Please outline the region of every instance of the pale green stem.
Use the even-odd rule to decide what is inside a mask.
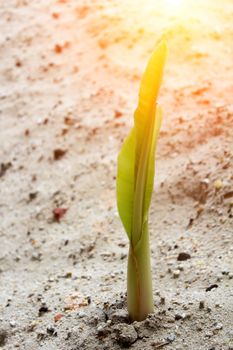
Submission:
[[[128,268],[127,291],[127,300],[129,316],[132,321],[141,321],[145,319],[149,313],[153,313],[154,309],[153,300],[152,286],[151,269],[150,259],[149,236],[148,227],[146,224],[145,230],[141,236],[140,240],[134,248],[131,243],[130,245],[128,259]]]

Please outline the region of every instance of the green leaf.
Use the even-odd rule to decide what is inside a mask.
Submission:
[[[148,119],[148,123],[145,128],[144,138],[141,146],[139,162],[137,173],[135,179],[134,202],[133,211],[132,234],[132,240],[134,247],[139,242],[143,233],[143,227],[147,222],[148,216],[148,212],[152,195],[154,182],[155,162],[155,152],[156,144],[162,117],[161,109],[158,105],[152,109],[150,117]]]
[[[153,129],[153,133],[151,143],[151,147],[149,157],[147,173],[147,179],[145,192],[144,203],[144,211],[143,224],[147,219],[147,217],[153,191],[154,184],[155,164],[155,160],[156,146],[159,133],[161,125],[162,117],[162,109],[158,104],[156,110],[155,123]]]
[[[118,162],[117,185],[117,199],[118,211],[124,227],[129,239],[131,238],[132,229],[133,213],[134,184],[134,177],[135,165],[134,167],[135,159],[135,140],[136,142],[135,133],[135,128],[133,128],[128,136],[124,142],[121,151],[118,156]]]
[[[137,108],[134,115],[134,127],[125,141],[119,154],[118,159],[117,188],[117,199],[118,209],[121,220],[130,240],[134,246],[139,242],[143,231],[143,227],[147,221],[149,207],[153,190],[155,150],[160,126],[162,113],[160,108],[156,102],[162,78],[164,65],[167,49],[166,45],[163,41],[152,55],[142,78],[139,94],[139,100]]]

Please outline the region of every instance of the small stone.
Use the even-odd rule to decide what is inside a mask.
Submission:
[[[205,186],[208,187],[208,186],[210,182],[208,178],[206,178],[202,180],[201,179],[200,183]]]
[[[62,53],[63,49],[63,47],[59,44],[57,44],[54,46],[54,50],[56,54],[58,54]]]
[[[49,312],[49,308],[45,305],[42,305],[39,309],[39,316],[41,316],[45,313]]]
[[[125,323],[129,322],[129,315],[127,311],[123,309],[120,309],[115,311],[111,314],[110,319],[111,319],[113,323]]]
[[[48,282],[53,283],[55,280],[55,278],[51,276],[48,277]]]
[[[103,335],[103,332],[104,328],[101,324],[97,329],[98,336],[99,335]]]
[[[64,315],[60,313],[58,315],[57,313],[54,317],[54,322],[58,322]]]
[[[161,305],[165,305],[165,297],[161,297],[160,299],[160,303]]]
[[[175,279],[179,277],[180,275],[180,270],[174,270],[173,273],[173,278]]]
[[[42,254],[39,252],[32,252],[31,259],[33,261],[41,261]]]
[[[215,306],[217,308],[222,308],[222,305],[220,303],[216,303]]]
[[[216,190],[220,190],[223,186],[223,183],[221,179],[217,179],[214,183],[214,187]]]
[[[33,192],[29,193],[28,200],[31,201],[32,201],[37,197],[38,193],[37,191],[35,192]]]
[[[121,324],[119,324],[114,327],[114,331],[116,332],[116,341],[124,346],[128,346],[132,344],[137,340],[138,336],[136,331],[133,325]]]
[[[12,328],[16,327],[16,323],[13,319],[11,322],[10,320],[10,325]]]
[[[68,278],[72,278],[72,272],[66,272],[65,276],[64,277],[68,279]]]
[[[170,343],[174,341],[175,341],[176,337],[177,336],[173,333],[169,334],[166,338],[166,342],[167,341]]]
[[[54,160],[60,160],[67,152],[67,150],[59,149],[55,149],[53,152],[53,156]]]
[[[60,220],[66,213],[68,209],[69,208],[57,207],[53,209],[53,220],[57,222],[60,222]]]
[[[208,292],[212,290],[213,289],[219,288],[218,287],[218,285],[217,284],[214,284],[210,285],[210,286],[206,288],[206,292]]]
[[[36,336],[39,342],[40,341],[41,341],[46,338],[46,333],[41,331],[37,331],[39,332],[36,332]]]
[[[111,332],[108,326],[109,325],[107,325],[103,323],[104,324],[99,325],[99,327],[97,329],[97,334],[100,338],[101,337],[105,336]]]
[[[215,327],[214,326],[214,330],[221,330],[223,327],[222,323],[217,323]]]
[[[205,304],[204,300],[201,300],[199,304],[199,309],[204,309],[205,305]]]
[[[117,110],[115,110],[114,115],[115,118],[119,118],[123,116],[121,115],[123,115],[121,111]]]
[[[228,277],[230,278],[228,279],[233,279],[233,273],[229,273]]]
[[[57,336],[57,332],[55,328],[51,325],[50,324],[47,328],[47,332],[48,334],[53,336]]]
[[[85,312],[81,311],[79,311],[78,314],[77,314],[79,318],[83,318],[86,317],[87,314]]]
[[[178,261],[185,261],[191,258],[191,255],[189,253],[185,252],[181,252],[181,254],[180,252],[177,258]]]
[[[186,318],[186,314],[184,313],[180,314],[179,313],[175,314],[175,320],[182,320],[180,319],[184,320]]]
[[[207,331],[205,334],[205,337],[210,338],[214,335],[213,334],[211,331]]]

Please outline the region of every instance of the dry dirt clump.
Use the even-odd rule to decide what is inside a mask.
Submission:
[[[0,32],[0,103],[0,348],[4,350],[103,350],[128,348],[134,350],[164,349],[169,350],[233,350],[233,116],[232,93],[233,70],[232,21],[233,7],[231,0],[184,1],[193,9],[184,13],[164,9],[162,2],[118,1],[76,1],[72,0],[42,1],[1,1]],[[152,260],[155,312],[142,322],[130,322],[126,305],[126,278],[128,242],[117,213],[115,196],[116,158],[123,141],[133,123],[133,111],[136,105],[139,80],[147,59],[161,36],[166,37],[170,50],[160,102],[164,109],[164,118],[157,149],[156,177],[150,215]]]

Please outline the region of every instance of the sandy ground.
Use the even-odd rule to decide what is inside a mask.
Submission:
[[[47,1],[8,0],[0,3],[0,141],[0,348],[6,349],[35,350],[120,349],[127,346],[136,350],[158,349],[175,350],[233,350],[233,107],[232,103],[233,83],[232,63],[233,59],[233,4],[231,0],[186,1],[182,11],[165,10],[161,3],[137,1],[77,1],[71,0]],[[128,243],[117,213],[115,197],[116,158],[123,140],[132,125],[141,73],[156,43],[163,36],[167,38],[170,51],[160,101],[164,110],[164,118],[158,146],[155,185],[150,215],[150,222],[155,311],[145,322],[129,324],[125,307],[126,273]]]

